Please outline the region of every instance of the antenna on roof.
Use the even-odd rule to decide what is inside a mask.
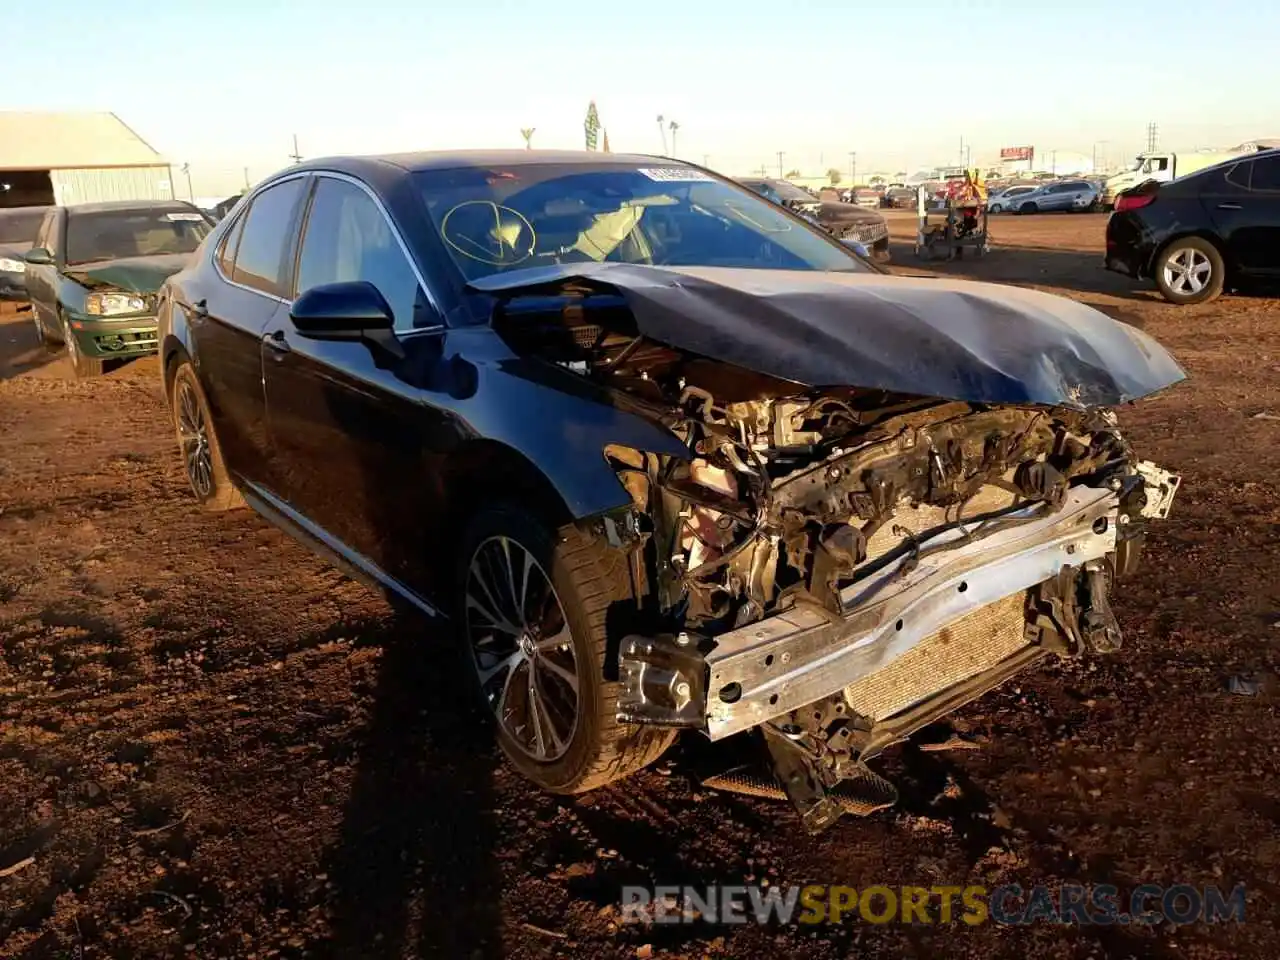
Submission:
[[[299,152],[297,135],[293,134],[292,138],[293,144],[293,152],[289,155],[295,163],[300,163],[302,158]]]

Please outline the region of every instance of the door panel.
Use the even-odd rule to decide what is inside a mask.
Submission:
[[[261,340],[262,362],[272,452],[270,473],[273,492],[314,524],[419,593],[425,593],[426,534],[439,501],[429,490],[433,426],[442,416],[420,384],[427,381],[420,373],[440,363],[444,330],[404,338],[408,358],[398,360],[368,343],[323,341],[300,336],[283,308]],[[398,332],[438,326],[438,320],[417,272],[404,253],[399,235],[372,193],[354,181],[319,175],[306,219],[299,257],[297,292],[326,283],[364,280],[377,287],[393,311]]]
[[[303,177],[274,183],[258,193],[224,236],[226,240],[214,252],[217,279],[202,302],[187,305],[188,316],[198,347],[196,359],[228,468],[243,479],[257,483],[265,482],[269,449],[260,343],[264,331],[286,304],[280,293],[291,283],[292,261],[298,220],[307,183]],[[248,278],[251,283],[236,283],[228,279],[227,268]]]
[[[1230,264],[1246,275],[1269,276],[1280,273],[1280,191],[1273,193],[1251,189],[1254,178],[1262,185],[1266,180],[1256,172],[1257,161],[1242,161],[1224,172],[1209,177],[1200,195],[1201,202],[1223,241]]]
[[[429,453],[422,429],[431,419],[419,389],[389,369],[379,369],[372,348],[364,343],[315,341],[300,336],[283,310],[262,340],[263,367],[272,447],[271,480],[273,492],[306,518],[401,582],[423,593],[426,544],[419,535],[427,529],[430,509],[437,499],[429,492]],[[439,335],[414,338],[414,352],[439,350]]]

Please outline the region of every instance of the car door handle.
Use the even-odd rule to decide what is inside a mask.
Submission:
[[[1242,209],[1242,205],[1235,203],[1221,203],[1217,205],[1217,209],[1230,210],[1238,210]]]
[[[262,344],[272,352],[273,358],[278,362],[283,361],[292,348],[286,340],[283,330],[277,330],[262,336]]]

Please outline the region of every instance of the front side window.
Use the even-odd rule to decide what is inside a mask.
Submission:
[[[304,178],[294,178],[268,187],[257,195],[242,220],[244,224],[235,250],[231,278],[235,282],[274,296],[286,297],[288,285],[287,261],[291,252],[295,215],[305,182]]]
[[[66,261],[69,266],[97,261],[171,254],[188,254],[194,252],[211,228],[209,222],[197,211],[168,208],[139,208],[79,212],[73,209],[68,211],[66,234]]]
[[[628,167],[616,164],[532,164],[503,168],[479,167],[424,171],[415,175],[427,211],[451,260],[467,280],[499,272],[553,264],[606,262],[678,267],[722,267],[857,272],[871,269],[835,242],[750,192],[696,169],[679,166]]]
[[[411,329],[436,323],[415,273],[384,214],[364,190],[347,181],[320,177],[307,220],[301,250],[296,287],[298,294],[321,284],[361,280],[371,282],[381,293],[391,308],[397,329]]]

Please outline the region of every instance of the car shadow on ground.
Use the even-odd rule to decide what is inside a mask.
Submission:
[[[497,842],[493,778],[496,756],[492,740],[464,682],[459,684],[443,629],[415,614],[402,612],[371,640],[384,648],[370,718],[357,749],[359,759],[338,842],[323,864],[336,889],[332,906],[330,943],[312,946],[313,954],[336,958],[426,956],[485,959],[502,955],[500,883],[495,857]]]
[[[1148,302],[1159,298],[1157,292],[1149,284],[1104,269],[1099,252],[1035,246],[1004,246],[996,232],[991,239],[991,249],[984,257],[974,257],[970,251],[960,260],[929,260],[916,257],[911,242],[897,242],[892,247],[893,264],[899,272],[908,273],[918,269],[941,275],[995,282],[1050,286],[1090,294],[1099,294],[1121,299]]]
[[[38,369],[56,361],[61,348],[50,348],[40,343],[35,331],[30,308],[23,305],[21,310],[16,304],[4,303],[0,305],[0,380],[9,379]]]

